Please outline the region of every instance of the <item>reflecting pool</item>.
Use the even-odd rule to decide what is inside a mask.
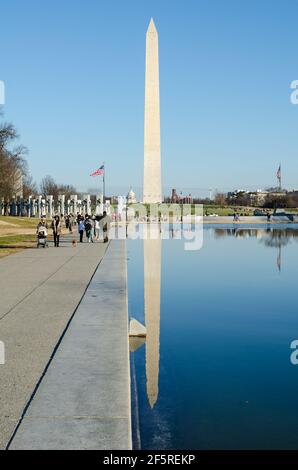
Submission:
[[[141,448],[147,449],[298,449],[298,367],[295,363],[295,351],[290,344],[298,338],[298,289],[297,285],[298,261],[298,227],[246,227],[228,228],[219,225],[203,227],[203,247],[196,251],[185,251],[183,239],[127,240],[129,299],[129,314],[147,326],[147,341],[132,353],[135,371]]]

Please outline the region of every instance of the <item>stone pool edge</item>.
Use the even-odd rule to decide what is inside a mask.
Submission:
[[[130,450],[132,446],[131,407],[131,385],[129,348],[128,289],[126,241],[111,241],[105,256],[95,272],[71,322],[68,327],[38,387],[30,401],[8,447],[12,450],[25,449],[57,449]]]

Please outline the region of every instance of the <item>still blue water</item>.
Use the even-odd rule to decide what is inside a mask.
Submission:
[[[228,230],[220,226],[204,228],[204,245],[199,251],[183,251],[183,240],[161,240],[160,309],[148,299],[147,317],[151,315],[149,346],[145,344],[133,353],[136,373],[141,441],[142,449],[298,449],[298,367],[291,363],[290,343],[298,337],[298,229],[268,229],[264,228]],[[129,314],[145,324],[144,285],[144,241],[129,240],[127,244],[128,255]],[[151,245],[147,254],[151,274],[147,275],[147,293],[155,298],[159,282],[155,283],[151,273],[158,272],[158,260],[151,259],[158,253]]]

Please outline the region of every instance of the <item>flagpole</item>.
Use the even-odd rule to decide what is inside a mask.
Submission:
[[[105,163],[104,161],[104,165],[103,180],[103,201],[105,204]]]
[[[282,184],[281,169],[281,164],[280,162],[279,168],[278,168],[276,176],[278,180],[279,184],[279,190],[281,193],[282,188]]]

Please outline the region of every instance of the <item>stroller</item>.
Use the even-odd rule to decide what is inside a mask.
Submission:
[[[44,225],[40,225],[37,230],[37,247],[38,249],[41,245],[44,248],[48,247],[47,236],[47,229]]]

